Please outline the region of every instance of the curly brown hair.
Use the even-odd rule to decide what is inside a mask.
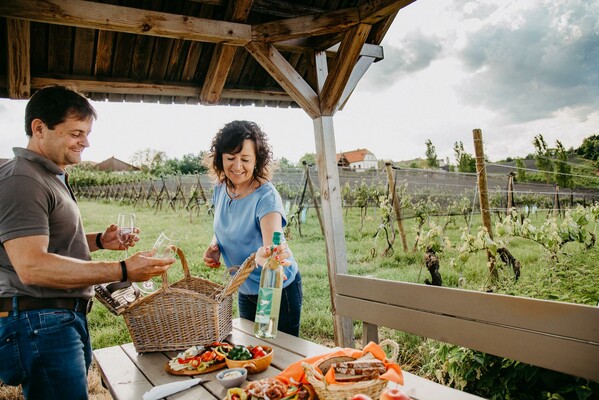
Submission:
[[[231,183],[225,174],[222,158],[223,154],[236,154],[240,152],[243,146],[244,140],[248,139],[254,142],[256,153],[256,164],[252,175],[256,179],[270,180],[272,176],[270,166],[272,159],[272,150],[268,142],[267,136],[262,130],[259,125],[251,121],[237,120],[228,123],[221,129],[220,129],[212,140],[210,151],[208,156],[207,165],[214,180],[219,183],[225,183],[231,187]]]

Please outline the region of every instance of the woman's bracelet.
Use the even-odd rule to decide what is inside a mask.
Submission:
[[[127,273],[127,268],[126,264],[124,260],[121,260],[120,263],[122,275],[121,282],[126,282],[128,278]]]
[[[96,245],[98,248],[99,249],[104,249],[104,247],[101,242],[102,232],[99,232],[96,236],[95,241]]]

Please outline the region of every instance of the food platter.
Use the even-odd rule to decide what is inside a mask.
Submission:
[[[204,346],[194,346],[178,354],[167,362],[164,367],[165,371],[173,375],[178,375],[191,376],[204,374],[219,370],[227,366],[225,359],[226,354],[232,346],[227,343],[213,342],[212,344]]]
[[[177,371],[172,369],[169,364],[165,364],[165,371],[172,375],[193,376],[213,372],[224,368],[227,366],[226,362],[219,362],[208,367],[200,372],[196,369],[188,370],[186,369]]]

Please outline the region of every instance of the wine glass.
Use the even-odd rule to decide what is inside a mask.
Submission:
[[[158,258],[174,258],[175,254],[175,243],[174,234],[170,232],[161,232],[155,242],[153,248],[155,251],[153,257]],[[158,284],[150,279],[140,284],[139,288],[143,293],[148,294],[155,292],[158,288]]]
[[[121,244],[125,245],[125,251],[126,259],[128,256],[128,247],[126,244],[129,240],[131,236],[134,232],[135,226],[136,221],[135,214],[131,213],[124,213],[118,215],[117,226],[118,226],[117,233],[117,238]]]

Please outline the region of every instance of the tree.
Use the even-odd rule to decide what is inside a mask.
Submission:
[[[547,145],[541,133],[534,137],[533,144],[535,148],[535,163],[538,169],[543,172],[546,182],[550,184],[553,170],[552,151]]]
[[[279,165],[281,169],[290,169],[295,168],[295,164],[294,164],[286,158],[284,157],[282,157],[279,161]]]
[[[142,172],[147,173],[155,174],[158,170],[165,166],[166,160],[167,160],[165,152],[152,149],[148,148],[144,148],[146,149],[136,151],[131,159],[131,164],[141,169]]]
[[[174,172],[178,172],[184,175],[187,174],[193,174],[204,173],[208,170],[204,164],[204,152],[201,152],[196,155],[191,153],[185,154],[181,160],[176,158],[167,160],[165,164],[165,172],[170,171]]]
[[[426,151],[425,153],[427,161],[427,164],[429,168],[438,168],[439,166],[437,155],[435,147],[430,139],[427,139],[425,143],[426,147]]]
[[[522,159],[518,158],[515,163],[517,170],[516,180],[519,182],[524,182],[526,179],[526,174],[525,165]]]
[[[557,159],[555,163],[555,180],[560,187],[571,187],[572,181],[571,170],[571,166],[567,163],[568,159],[567,151],[559,140],[556,140],[556,147],[555,151]]]
[[[315,153],[305,153],[300,159],[300,164],[306,163],[309,165],[315,165],[316,163],[317,157]]]
[[[475,158],[464,150],[463,142],[454,142],[454,151],[456,162],[458,172],[476,172],[476,162]]]
[[[595,161],[599,161],[599,135],[593,135],[584,139],[582,144],[576,151],[576,153],[586,159]]]

